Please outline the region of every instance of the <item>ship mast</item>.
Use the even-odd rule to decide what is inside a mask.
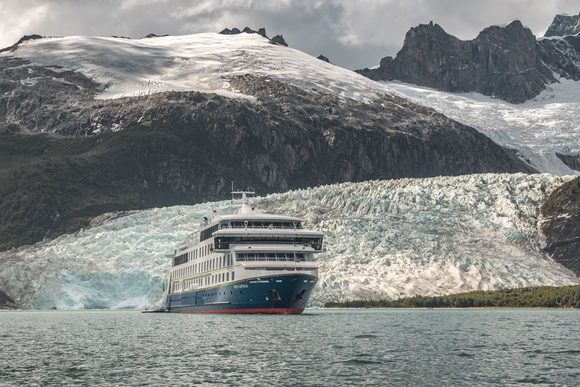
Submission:
[[[254,208],[251,204],[250,200],[249,199],[254,197],[255,193],[256,192],[252,191],[246,190],[248,191],[233,191],[231,192],[232,196],[232,200],[236,200],[236,195],[241,198],[241,207],[239,211],[237,212],[240,214],[248,214],[253,212]]]

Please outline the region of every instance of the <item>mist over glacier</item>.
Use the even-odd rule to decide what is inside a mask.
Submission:
[[[416,295],[436,295],[468,291],[542,285],[564,285],[580,283],[574,274],[541,253],[538,226],[539,207],[553,189],[569,179],[550,175],[500,174],[482,174],[469,176],[390,180],[338,184],[288,192],[256,199],[257,207],[271,213],[286,214],[304,218],[306,227],[324,231],[326,251],[316,256],[320,263],[320,281],[311,302],[315,305],[328,301],[389,298]],[[178,241],[198,228],[200,220],[215,208],[221,214],[234,212],[238,206],[228,201],[151,209],[129,214],[54,240],[0,253],[0,287],[24,306],[35,308],[81,309],[90,308],[144,308],[158,305],[162,297],[165,278],[170,269],[170,257]]]

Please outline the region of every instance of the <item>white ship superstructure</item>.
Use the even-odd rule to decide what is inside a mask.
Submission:
[[[322,250],[323,233],[304,229],[301,219],[288,216],[265,214],[255,208],[250,202],[253,192],[239,191],[232,194],[241,197],[242,205],[237,214],[219,216],[214,212],[211,219],[205,219],[199,231],[191,235],[179,245],[174,257],[166,303],[167,310],[175,312],[206,313],[301,313],[304,309],[318,278],[318,266],[314,259],[314,254]]]

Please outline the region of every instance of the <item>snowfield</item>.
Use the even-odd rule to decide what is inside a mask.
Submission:
[[[422,105],[430,107],[459,122],[473,127],[499,144],[517,151],[520,156],[541,172],[547,172],[560,175],[580,174],[580,172],[569,168],[557,157],[556,153],[571,155],[580,154],[580,83],[562,78],[559,83],[548,85],[546,90],[533,99],[521,104],[513,104],[476,93],[450,93],[419,86],[397,82],[389,82],[385,84],[400,95]]]
[[[267,196],[256,200],[258,207],[270,212],[297,216],[305,219],[306,226],[326,233],[326,252],[317,255],[320,265],[320,281],[312,301],[315,306],[328,301],[391,298],[416,295],[439,295],[449,293],[540,285],[567,285],[580,283],[578,277],[540,252],[538,228],[538,208],[550,192],[569,178],[548,175],[500,174],[483,174],[466,176],[345,183]],[[48,242],[0,253],[0,288],[27,306],[37,308],[81,309],[86,308],[144,308],[157,304],[162,296],[164,280],[170,269],[170,257],[177,242],[196,229],[199,220],[214,208],[220,213],[232,213],[238,206],[227,201],[189,206],[179,206],[146,210],[108,221],[101,225]]]
[[[58,66],[79,71],[101,85],[97,98],[105,99],[132,96],[142,96],[170,90],[211,92],[233,97],[246,97],[232,87],[229,82],[232,77],[247,74],[275,77],[308,91],[314,89],[322,92],[364,101],[374,98],[377,93],[387,92],[388,88],[348,70],[325,62],[298,50],[270,43],[267,39],[255,34],[222,35],[215,33],[201,33],[189,35],[133,39],[106,37],[85,37],[77,36],[58,38],[46,38],[25,42],[13,53],[3,54],[16,56],[30,61],[34,64],[46,66]]]

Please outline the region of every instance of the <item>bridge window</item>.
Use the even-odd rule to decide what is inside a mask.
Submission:
[[[304,253],[277,253],[269,252],[267,253],[237,253],[236,256],[237,261],[311,261],[312,259],[310,256]]]
[[[297,246],[307,246],[311,247],[315,250],[321,250],[323,240],[322,238],[283,236],[275,236],[261,237],[246,236],[242,237],[224,237],[216,238],[216,249],[229,249],[230,244],[235,243],[267,244],[293,244]]]
[[[289,221],[263,220],[261,221],[247,221],[247,227],[246,225],[246,221],[235,221],[231,222],[231,228],[246,228],[283,229],[302,229],[303,227],[300,221]]]

